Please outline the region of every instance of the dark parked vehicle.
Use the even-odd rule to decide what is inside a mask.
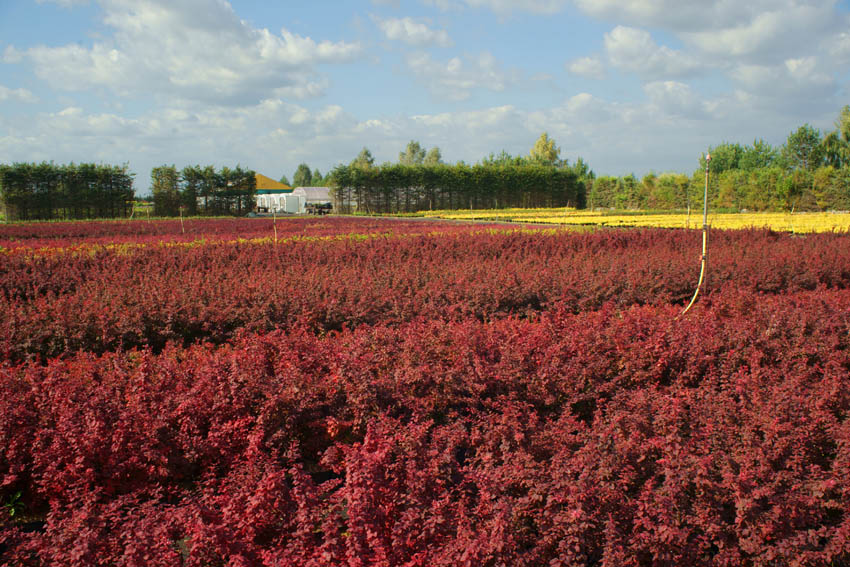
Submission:
[[[318,203],[316,204],[308,204],[306,207],[306,211],[308,214],[325,215],[330,213],[332,209],[332,203]]]

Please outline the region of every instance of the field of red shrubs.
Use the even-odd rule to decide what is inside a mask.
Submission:
[[[4,224],[0,226],[0,249],[28,254],[34,250],[57,248],[61,251],[98,246],[143,245],[177,243],[201,243],[241,240],[274,239],[276,234],[279,239],[310,239],[336,237],[345,235],[420,234],[437,231],[443,233],[468,230],[468,223],[448,224],[443,222],[422,220],[397,224],[386,220],[353,217],[343,218],[304,219],[263,217],[259,218],[228,218],[142,221],[134,220]]]
[[[233,221],[206,242],[177,247],[141,222],[137,241],[128,222],[110,235],[107,223],[92,223],[101,238],[147,246],[74,248],[85,232],[42,234],[62,225],[29,225],[13,238],[53,242],[57,254],[0,254],[0,565],[267,565],[271,566],[582,565],[850,565],[850,234],[823,234],[800,237],[759,231],[711,233],[707,292],[686,316],[677,318],[695,285],[701,236],[697,232],[662,230],[565,232],[357,219],[286,219],[277,229],[321,238],[244,241],[255,220]]]

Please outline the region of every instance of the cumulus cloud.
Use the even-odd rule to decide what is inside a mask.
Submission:
[[[701,100],[699,96],[686,84],[674,81],[657,81],[644,84],[644,90],[651,105],[658,109],[659,113],[672,118],[679,117],[693,119],[707,118],[711,104]]]
[[[17,49],[13,46],[9,45],[4,49],[3,54],[3,62],[16,64],[22,62],[24,59],[24,53]]]
[[[357,56],[361,49],[358,43],[319,41],[283,30],[278,33],[253,28],[238,18],[228,3],[223,1],[193,0],[176,3],[166,0],[101,0],[105,24],[114,30],[114,35],[89,47],[73,44],[58,47],[38,46],[21,51],[9,46],[4,53],[4,61],[29,60],[39,76],[57,89],[80,90],[105,87],[121,94],[144,92],[188,99],[241,104],[274,94],[287,93],[293,96],[312,96],[321,91],[321,79],[316,76],[315,66],[322,63],[336,63],[348,61]]]
[[[0,135],[0,156],[11,161],[54,160],[58,162],[85,162],[128,163],[137,174],[137,187],[145,190],[150,169],[164,163],[181,165],[213,163],[219,165],[239,164],[280,177],[280,163],[291,164],[291,168],[304,161],[325,167],[337,163],[338,156],[346,155],[346,148],[354,148],[363,143],[357,136],[358,122],[338,105],[329,105],[312,110],[281,99],[267,99],[256,104],[240,108],[225,106],[170,107],[158,109],[133,117],[107,112],[91,112],[80,106],[69,106],[57,112],[10,116]]]
[[[449,47],[454,44],[445,30],[433,30],[424,23],[416,21],[409,17],[393,19],[376,19],[376,23],[387,39],[398,41],[411,45],[421,47],[432,46]]]
[[[13,89],[0,85],[0,102],[7,101],[18,101],[28,103],[34,103],[38,101],[37,97],[33,93],[26,89],[21,88]]]
[[[850,22],[845,14],[837,13],[835,0],[753,0],[745,2],[704,2],[696,0],[574,0],[577,7],[589,15],[624,25],[666,30],[676,35],[687,44],[722,62],[723,58],[747,58],[749,62],[766,63],[780,61],[802,51],[810,50],[825,38],[833,38],[845,32]]]
[[[539,14],[553,14],[559,12],[566,6],[568,2],[564,0],[464,0],[470,6],[488,8],[499,14],[508,14],[512,12],[529,12]]]
[[[463,100],[469,97],[472,90],[479,89],[502,91],[510,85],[517,83],[520,78],[519,72],[514,70],[505,70],[492,54],[484,52],[476,56],[454,57],[445,62],[436,61],[428,53],[420,52],[407,56],[407,64],[410,70],[436,95],[453,100]]]
[[[737,66],[730,72],[730,76],[736,83],[739,89],[757,101],[760,105],[782,111],[788,111],[792,109],[807,108],[814,113],[833,111],[838,106],[835,99],[839,91],[839,87],[833,75],[817,57],[790,58],[776,65],[768,65],[742,64]]]
[[[701,63],[693,57],[665,46],[659,46],[652,38],[649,32],[631,27],[618,26],[604,36],[604,47],[609,60],[613,66],[650,78],[680,77],[689,75],[700,69]]]
[[[575,59],[567,64],[567,70],[571,73],[588,78],[601,79],[605,77],[605,68],[604,64],[599,57],[594,56]]]
[[[830,35],[836,21],[834,9],[826,3],[806,3],[788,2],[787,5],[775,5],[770,9],[751,14],[739,21],[719,28],[693,31],[682,34],[682,38],[707,53],[722,56],[745,57],[764,62],[776,61],[802,51],[808,51],[819,42],[819,38]]]
[[[465,7],[480,8],[488,9],[500,15],[509,15],[515,12],[524,12],[538,14],[552,14],[562,11],[570,1],[567,0],[422,0],[424,4],[436,7],[444,11],[455,10]]]
[[[740,17],[740,7],[746,3],[717,2],[709,3],[692,0],[574,0],[575,5],[591,16],[637,25],[659,27],[675,27],[681,29],[691,29],[708,25],[712,25],[716,22],[732,21],[733,15]]]

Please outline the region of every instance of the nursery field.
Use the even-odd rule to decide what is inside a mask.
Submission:
[[[582,231],[422,220],[347,218],[256,219],[0,225],[0,565],[391,566],[850,565],[850,236],[844,230],[797,235],[760,229],[711,231],[706,290],[692,310],[680,317],[698,277],[701,233],[694,230],[596,228]]]
[[[702,212],[694,210],[691,214],[658,212],[585,210],[544,208],[535,209],[454,210],[450,211],[426,211],[422,214],[427,218],[440,218],[456,220],[480,220],[505,221],[562,225],[579,225],[621,227],[702,228]],[[719,229],[744,229],[759,228],[796,233],[850,231],[850,212],[778,212],[760,213],[711,213],[708,217],[709,226]]]

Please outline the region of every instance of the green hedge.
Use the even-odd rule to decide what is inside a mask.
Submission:
[[[11,165],[5,164],[0,165],[0,198],[3,202],[8,220],[42,220],[128,217],[132,214],[134,194],[133,185],[133,174],[129,173],[126,165],[120,166],[89,164],[78,164],[58,165],[51,163],[16,163]]]
[[[340,165],[332,171],[330,183],[334,196],[336,210],[341,212],[398,213],[435,209],[530,207],[585,206],[585,185],[572,170],[541,165],[470,166],[441,164],[432,166],[387,164],[379,167],[362,167],[354,165]]]

